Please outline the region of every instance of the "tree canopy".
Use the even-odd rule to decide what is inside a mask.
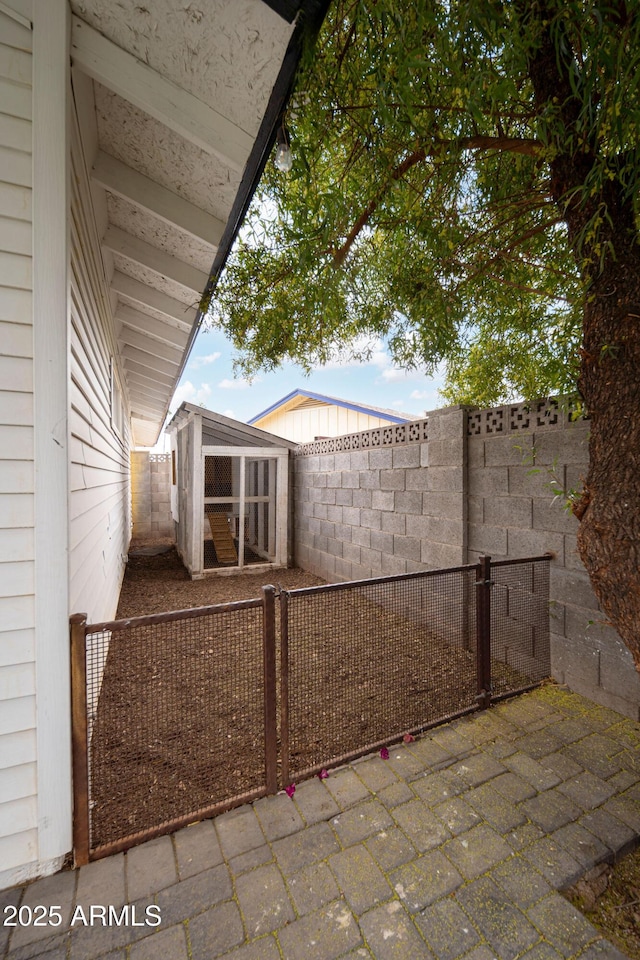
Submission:
[[[293,154],[293,169],[287,175],[268,165],[242,234],[216,292],[214,322],[221,324],[239,349],[245,374],[292,359],[309,368],[343,351],[366,357],[368,341],[383,336],[398,364],[431,372],[444,359],[447,371],[445,395],[450,401],[490,405],[513,398],[575,392],[584,309],[594,275],[615,252],[605,191],[614,179],[630,203],[635,203],[639,171],[640,18],[624,2],[456,0],[334,0],[315,48],[308,51],[285,122]],[[544,92],[532,68],[550,37],[556,62],[549,70],[550,91]],[[564,183],[557,166],[562,155],[574,168]],[[578,206],[584,213],[574,228],[567,212]]]
[[[247,230],[216,293],[217,317],[243,353],[247,373],[291,358],[310,365],[328,358],[341,347],[366,352],[367,337],[385,337],[398,364],[422,366],[427,372],[443,359],[448,365],[447,398],[485,406],[512,398],[578,390],[590,417],[589,468],[572,510],[579,520],[577,547],[603,610],[640,663],[640,247],[637,204],[640,173],[640,6],[636,0],[385,0],[333,0],[316,50],[309,51],[286,122],[295,158],[288,177],[270,167],[254,205]]]

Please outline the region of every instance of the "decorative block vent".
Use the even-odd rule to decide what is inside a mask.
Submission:
[[[530,407],[526,404],[510,405],[510,428],[512,431],[517,430],[524,430],[529,428],[531,420],[530,413]]]
[[[478,412],[469,413],[468,418],[467,434],[470,436],[481,435],[483,428],[482,413]]]
[[[295,456],[307,456],[328,453],[357,450],[365,450],[384,446],[403,445],[409,443],[421,442],[428,439],[428,419],[414,421],[387,427],[380,427],[339,437],[309,442],[299,445],[295,452]]]
[[[552,428],[560,429],[578,419],[589,419],[584,413],[577,416],[575,407],[564,405],[556,398],[548,398],[528,403],[512,404],[481,411],[469,411],[467,421],[467,436],[474,436],[504,434],[511,432]]]
[[[485,416],[486,430],[487,434],[500,433],[504,432],[504,412],[502,408],[498,408],[498,409],[486,411]]]
[[[536,424],[538,427],[545,426],[552,426],[558,424],[559,412],[559,407],[558,402],[554,397],[549,399],[536,402],[535,408],[536,410]]]

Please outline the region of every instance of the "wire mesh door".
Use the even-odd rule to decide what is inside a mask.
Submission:
[[[95,859],[258,796],[275,788],[275,646],[272,611],[267,625],[267,598],[88,626],[82,619],[72,629],[74,708],[74,774],[76,815],[81,814],[74,846],[84,848],[87,858]]]

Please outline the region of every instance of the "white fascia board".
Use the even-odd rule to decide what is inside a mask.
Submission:
[[[149,212],[166,224],[177,227],[182,231],[217,250],[226,224],[222,220],[209,214],[121,161],[103,152],[99,151],[91,173],[92,181],[114,194]]]
[[[239,172],[243,170],[253,145],[253,137],[226,117],[106,38],[79,18],[72,17],[72,62],[89,76],[171,129],[206,152],[218,156],[224,164]]]

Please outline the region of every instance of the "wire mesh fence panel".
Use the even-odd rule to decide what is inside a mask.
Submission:
[[[145,830],[158,832],[159,827],[250,792],[264,791],[265,763],[263,633],[262,600],[212,607],[206,615],[187,610],[184,619],[177,613],[159,623],[160,617],[151,617],[86,628],[89,779],[90,846],[94,850]]]
[[[474,708],[477,689],[475,642],[475,567],[443,572],[284,592],[287,635],[283,644],[285,659],[282,668],[287,690],[285,744],[288,751],[288,774],[290,779],[309,769],[414,731],[452,714]]]
[[[550,675],[549,600],[549,557],[474,565],[402,576],[281,591],[279,694],[276,673],[276,622],[273,587],[263,587],[263,598],[89,626],[81,615],[72,618],[75,810],[79,812],[76,846],[96,858],[221,809],[277,789],[277,717],[280,721],[280,783],[346,759],[490,702],[490,697],[506,696],[531,686]]]
[[[549,587],[550,560],[547,556],[520,562],[497,562],[491,564],[491,662],[493,695],[498,696],[513,692],[539,682],[550,675]]]

